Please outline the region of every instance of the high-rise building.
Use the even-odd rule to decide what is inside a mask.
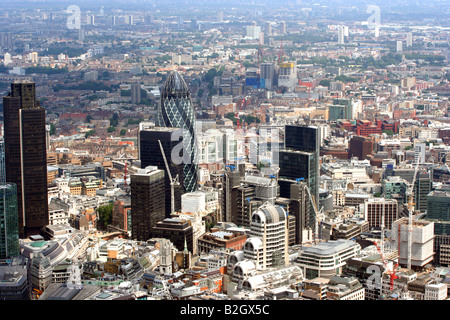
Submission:
[[[86,19],[86,23],[87,25],[91,25],[94,26],[95,24],[95,16],[93,15],[87,15]]]
[[[131,230],[132,238],[141,241],[146,241],[152,237],[152,231],[158,222],[165,218],[165,210],[164,171],[158,169],[158,167],[150,166],[140,170],[135,174],[131,175]]]
[[[406,46],[408,47],[412,46],[413,42],[413,37],[412,32],[408,32],[407,35],[406,42]]]
[[[312,154],[307,157],[309,160],[309,174],[306,170],[303,172],[304,176],[294,176],[294,173],[285,176],[286,178],[291,179],[303,178],[308,181],[311,192],[315,199],[317,208],[319,207],[319,182],[320,170],[319,172],[320,165],[319,160],[321,140],[321,131],[319,127],[315,126],[293,125],[286,125],[285,130],[285,148]],[[280,172],[280,177],[282,176]]]
[[[244,257],[249,260],[253,261],[257,269],[264,269],[272,267],[279,267],[289,265],[288,242],[288,233],[287,216],[285,211],[281,206],[275,205],[269,203],[262,206],[253,213],[251,218],[250,235],[244,246]]]
[[[266,89],[270,89],[273,87],[275,78],[275,66],[273,62],[266,62],[260,64],[260,78],[265,80],[265,87]]]
[[[17,185],[19,232],[21,237],[39,233],[41,228],[47,225],[49,221],[48,210],[47,180],[46,136],[45,109],[40,106],[35,93],[35,83],[28,81],[16,81],[11,84],[11,91],[9,95],[3,98],[4,110],[4,129],[6,181]]]
[[[173,180],[177,175],[181,186],[179,187],[174,187],[174,211],[181,211],[181,196],[185,191],[183,187],[183,164],[176,164],[172,161],[171,152],[179,142],[177,141],[172,141],[172,135],[179,128],[153,127],[145,128],[141,127],[138,134],[138,143],[139,155],[141,162],[141,168],[145,168],[148,166],[156,166],[165,173],[165,217],[168,218],[172,212],[171,211],[171,184],[159,143],[160,140]]]
[[[124,20],[125,24],[129,25],[133,25],[133,16],[131,15],[126,15],[124,18]]]
[[[280,31],[279,29],[280,34],[286,34],[287,32],[286,23],[285,21],[281,21],[280,24]]]
[[[396,43],[396,52],[398,52],[396,53],[403,52],[403,42],[400,40],[399,39]]]
[[[419,170],[417,173],[416,179],[414,187],[414,202],[415,210],[424,213],[427,211],[427,198],[428,194],[432,191],[432,180],[431,173],[426,170]]]
[[[345,42],[345,33],[344,26],[339,26],[338,29],[338,44],[344,44]]]
[[[434,253],[435,251],[434,263],[443,266],[450,266],[450,188],[442,188],[430,192],[427,197],[427,211],[426,220],[434,222],[434,233],[435,237],[434,242]]]
[[[289,214],[295,216],[295,244],[301,244],[310,240],[312,240],[310,236],[311,234],[307,230],[311,230],[310,225],[311,211],[310,200],[306,188],[307,185],[306,182],[299,182],[290,184],[290,198],[293,202],[290,207]]]
[[[141,101],[141,87],[139,83],[132,83],[131,86],[131,103],[136,104],[140,103]]]
[[[7,258],[14,256],[18,256],[20,254],[19,239],[19,230],[17,204],[17,189],[15,184],[2,184],[0,187],[0,259]]]
[[[5,158],[5,146],[4,141],[2,138],[0,141],[0,184],[2,185],[6,183]]]
[[[195,134],[195,119],[194,110],[190,96],[190,92],[181,74],[177,71],[173,71],[168,77],[164,85],[161,90],[161,99],[157,114],[156,125],[162,127],[182,128],[182,152],[171,152],[172,156],[172,161],[176,162],[183,163],[183,184],[186,192],[192,192],[197,190],[198,158],[197,146]]]
[[[13,38],[11,32],[4,32],[0,33],[0,46],[2,49],[5,48],[12,48],[14,43],[13,42]]]
[[[269,37],[272,33],[272,26],[270,21],[268,22],[266,22],[265,27],[265,32]]]

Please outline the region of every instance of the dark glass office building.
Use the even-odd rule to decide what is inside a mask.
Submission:
[[[317,208],[319,208],[319,190],[320,168],[319,164],[320,144],[320,128],[315,126],[297,125],[285,125],[285,149],[278,151],[274,151],[275,158],[278,162],[280,169],[279,174],[280,196],[290,198],[291,186],[298,179],[302,177],[307,184],[314,199]],[[313,208],[311,206],[310,211],[309,226],[313,228],[315,220]]]
[[[165,219],[165,208],[164,171],[150,166],[144,169],[140,169],[136,174],[131,175],[131,226],[132,239],[140,241],[146,241],[152,237],[152,231],[158,221]]]
[[[19,238],[19,229],[17,203],[17,186],[14,184],[2,184],[0,187],[0,259],[13,257],[20,255]]]
[[[161,89],[161,99],[156,121],[156,125],[160,127],[167,127],[182,128],[182,134],[183,148],[181,153],[177,152],[179,161],[182,157],[184,179],[183,180],[184,189],[188,192],[192,192],[197,190],[197,173],[198,169],[197,160],[197,147],[195,135],[195,119],[194,110],[190,96],[190,92],[183,78],[177,71],[173,71],[168,77],[164,85]]]
[[[183,164],[175,164],[171,158],[171,153],[175,146],[181,142],[177,141],[172,141],[171,138],[174,131],[180,129],[176,128],[160,127],[151,127],[151,128],[140,130],[138,139],[139,147],[139,154],[141,162],[141,168],[145,168],[148,166],[155,166],[164,171],[165,175],[165,216],[170,218],[171,210],[171,192],[170,179],[166,169],[163,156],[161,152],[160,146],[158,141],[160,141],[164,151],[172,177],[175,178],[178,174],[180,186],[174,188],[175,208],[176,212],[181,210],[181,196],[185,191],[183,185]]]
[[[7,182],[17,184],[18,217],[20,238],[40,233],[40,228],[47,225],[49,221],[48,212],[47,181],[46,138],[45,115],[45,109],[40,106],[35,95],[35,83],[28,81],[16,81],[11,84],[11,91],[8,96],[3,98],[4,112],[5,169]]]

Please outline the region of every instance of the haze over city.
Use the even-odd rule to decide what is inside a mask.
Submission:
[[[0,1],[0,224],[0,300],[16,301],[93,300],[141,300],[185,302],[167,311],[184,316],[256,315],[274,316],[274,300],[290,300],[296,308],[317,300],[448,300],[450,284],[450,85],[450,8],[447,1],[359,1],[329,0],[263,1],[143,1],[67,1]]]

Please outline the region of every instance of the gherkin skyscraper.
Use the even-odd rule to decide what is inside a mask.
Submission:
[[[176,137],[177,142],[182,137],[182,150],[175,147],[172,151],[171,155],[166,155],[168,159],[176,163],[183,163],[183,186],[186,192],[192,192],[197,190],[197,172],[198,168],[197,161],[197,147],[195,133],[195,119],[194,110],[190,96],[190,92],[183,78],[178,71],[173,71],[168,77],[164,85],[161,89],[161,99],[157,115],[156,125],[160,127],[169,127],[180,128],[179,135],[181,137]]]

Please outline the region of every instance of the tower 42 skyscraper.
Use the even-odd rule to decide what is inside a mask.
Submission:
[[[11,84],[11,93],[3,98],[4,110],[4,132],[5,156],[6,182],[17,184],[17,194],[19,233],[21,237],[39,233],[40,229],[49,223],[48,212],[47,179],[45,109],[40,106],[35,93],[35,83],[27,81],[16,81]]]
[[[182,76],[177,71],[173,71],[168,77],[164,85],[161,90],[161,101],[157,116],[156,125],[162,127],[173,127],[181,129],[179,139],[182,135],[182,151],[182,155],[177,150],[172,150],[171,161],[183,163],[183,185],[186,192],[194,192],[197,188],[197,146],[195,136],[195,121],[194,110],[190,96],[190,92]]]

